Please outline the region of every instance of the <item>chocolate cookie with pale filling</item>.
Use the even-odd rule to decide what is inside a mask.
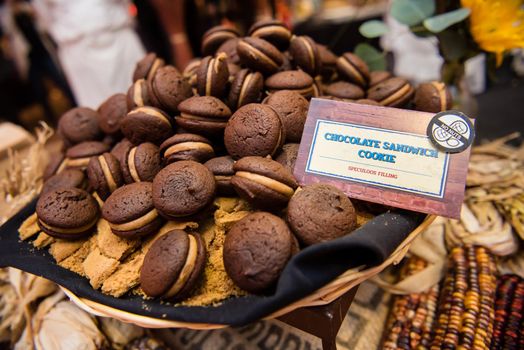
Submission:
[[[264,83],[263,76],[258,72],[253,72],[247,69],[241,69],[235,76],[232,82],[229,94],[228,101],[229,106],[234,110],[235,110],[247,104],[260,102],[263,91]]]
[[[159,108],[169,113],[177,114],[178,110],[177,108],[179,103],[193,95],[193,91],[191,87],[184,77],[181,75],[175,67],[169,65],[158,69],[158,70],[154,77],[148,83],[148,87],[147,91],[151,105]]]
[[[290,42],[289,51],[292,57],[295,64],[301,69],[313,77],[319,74],[322,64],[317,46],[313,39],[308,36],[293,36]]]
[[[59,173],[54,175],[50,177],[45,181],[41,192],[42,194],[48,192],[58,189],[63,188],[78,188],[82,189],[87,190],[88,186],[88,182],[84,172],[78,169],[65,169]]]
[[[165,61],[161,58],[157,57],[156,53],[149,53],[143,58],[137,62],[135,69],[133,73],[133,83],[140,79],[150,80],[156,74],[157,70],[165,65]]]
[[[229,156],[214,157],[203,164],[213,173],[216,182],[217,194],[224,196],[236,196],[236,191],[231,183],[231,179],[235,172],[233,168],[235,161]]]
[[[208,56],[202,59],[197,72],[197,87],[199,95],[204,96],[214,96],[220,98],[224,97],[227,91],[229,76],[229,71],[226,59],[227,55],[224,53],[219,53],[216,57]]]
[[[256,212],[248,215],[233,225],[226,236],[223,251],[223,259],[226,272],[236,285],[245,290],[252,293],[262,293],[274,286],[283,270],[293,253],[298,251],[290,230],[286,224],[281,218],[266,212]]]
[[[188,296],[197,284],[204,270],[206,258],[205,246],[199,234],[191,232],[187,233],[182,230],[171,230],[166,233],[156,240],[148,251],[144,258],[143,264],[140,270],[140,285],[145,294],[151,297],[159,297],[165,299],[182,299]]]
[[[36,212],[38,219],[38,224],[44,232],[53,237],[63,239],[76,239],[81,238],[92,233],[98,220],[99,214],[99,208],[95,199],[87,191],[77,188],[59,188],[42,194],[37,201]]]
[[[286,136],[286,141],[291,142],[299,142],[301,138],[307,116],[309,106],[309,102],[301,95],[294,91],[288,90],[281,90],[269,95],[263,102],[276,110],[282,120]]]
[[[241,63],[254,71],[258,71],[265,75],[268,75],[276,73],[283,62],[283,55],[277,48],[267,41],[256,37],[245,37],[238,42],[237,50]]]
[[[337,59],[337,69],[340,77],[350,82],[358,85],[364,88],[368,85],[369,81],[369,69],[366,63],[360,58],[354,54],[348,52],[344,54]]]
[[[120,131],[120,124],[121,120],[125,117],[128,111],[126,98],[126,94],[119,93],[111,96],[100,105],[98,109],[99,121],[99,126],[103,132],[109,135],[117,135],[121,136]]]
[[[71,168],[86,169],[91,157],[100,155],[104,153],[109,151],[110,148],[108,144],[102,142],[94,141],[86,141],[69,148],[66,152],[66,167]]]
[[[325,94],[347,100],[352,100],[361,99],[365,97],[365,93],[363,89],[357,85],[344,81],[338,81],[325,86],[324,91]]]
[[[370,74],[369,86],[370,88],[392,77],[391,73],[387,71],[371,71]]]
[[[145,106],[143,107],[138,107],[130,111],[121,123],[121,130],[125,137],[135,145],[146,142],[151,142],[155,144],[159,144],[172,135],[174,131],[171,119],[166,113],[161,110],[154,107]]]
[[[147,106],[151,104],[148,93],[148,86],[147,82],[143,79],[139,79],[133,83],[130,87],[127,92],[126,98],[126,102],[128,110],[129,111],[137,107]]]
[[[59,120],[58,125],[58,132],[62,137],[66,146],[74,145],[86,141],[100,140],[105,136],[99,126],[99,116],[97,112],[92,109],[84,107],[78,107],[70,110],[63,114]]]
[[[451,94],[445,83],[436,81],[427,83],[423,83],[418,86],[415,92],[414,101],[415,108],[420,111],[435,113],[451,109],[452,103],[452,99]]]
[[[111,231],[118,236],[126,238],[135,238],[157,232],[163,221],[154,207],[152,197],[152,182],[137,182],[130,184],[124,185],[113,192],[104,203],[102,207],[102,215],[104,219],[108,221]]]
[[[160,151],[164,164],[169,164],[177,161],[186,160],[192,160],[201,163],[215,156],[214,150],[210,141],[206,138],[196,134],[185,133],[181,134],[177,134],[164,141],[160,147]]]
[[[116,157],[109,153],[105,153],[95,157],[91,157],[87,169],[87,174],[91,188],[95,191],[102,200],[104,200],[119,187],[123,185],[124,182],[119,162]]]
[[[279,163],[268,158],[258,157],[243,157],[234,164],[235,174],[230,181],[241,198],[260,208],[264,208],[270,210],[278,210],[285,206],[293,194],[298,185],[295,179],[289,170]]]
[[[273,19],[263,20],[258,21],[251,26],[248,32],[249,36],[260,38],[265,40],[272,44],[280,50],[285,50],[289,46],[289,42],[292,36],[291,32],[285,25],[282,21],[277,20]]]
[[[265,86],[267,90],[271,93],[281,90],[291,90],[297,92],[303,96],[307,99],[309,99],[313,96],[314,92],[314,86],[313,88],[314,81],[312,77],[308,74],[300,70],[293,70],[289,71],[285,71],[277,73],[269,77],[265,81]]]
[[[227,105],[217,98],[213,96],[194,96],[182,102],[179,106],[180,115],[174,118],[177,126],[189,132],[211,136],[221,136],[231,115],[231,111]]]
[[[402,108],[410,103],[414,94],[414,89],[410,83],[406,79],[398,77],[394,77],[380,83],[368,90],[367,98],[377,101],[380,105],[385,106]]]
[[[231,26],[219,25],[211,28],[205,32],[202,38],[202,43],[201,47],[202,55],[214,55],[217,50],[222,44],[231,39],[238,38],[240,34],[237,29]]]
[[[156,174],[162,169],[162,160],[160,154],[159,147],[151,143],[147,142],[134,146],[130,143],[128,147],[121,152],[118,158],[122,172],[123,177],[125,182],[128,183],[147,181],[151,182]]]

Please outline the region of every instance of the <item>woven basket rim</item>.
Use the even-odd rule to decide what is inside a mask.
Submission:
[[[422,232],[436,219],[436,215],[427,215],[425,219],[421,222],[383,263],[379,265],[368,269],[354,268],[345,272],[332,281],[311,294],[288,305],[276,311],[263,319],[274,319],[290,312],[296,309],[304,307],[324,305],[329,303],[347,292],[352,288],[375,275],[379,273],[390,265],[399,263],[403,259],[414,239]],[[70,299],[75,304],[85,311],[98,316],[105,317],[111,317],[127,323],[132,323],[139,326],[147,328],[185,328],[199,330],[219,329],[229,326],[225,324],[203,323],[195,323],[167,320],[135,314],[108,306],[88,299],[79,297],[66,288],[59,286]]]

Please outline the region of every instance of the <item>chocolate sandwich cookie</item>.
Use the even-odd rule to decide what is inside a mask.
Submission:
[[[411,101],[414,94],[414,90],[411,84],[406,79],[398,77],[394,77],[380,83],[368,90],[367,98],[377,101],[382,106],[396,107],[400,108],[408,105]]]
[[[96,157],[91,157],[87,169],[87,174],[90,186],[98,195],[104,201],[111,193],[124,184],[122,173],[120,168],[120,164],[116,157],[109,153],[105,153]]]
[[[157,57],[156,53],[149,53],[143,58],[137,62],[133,75],[133,83],[140,79],[150,80],[156,74],[157,70],[165,65],[165,61],[161,58]]]
[[[153,243],[144,258],[143,264],[140,270],[140,285],[145,294],[151,297],[156,297],[179,300],[187,297],[196,286],[205,268],[206,256],[205,246],[199,234],[197,233],[187,233],[182,230],[171,230],[160,237]]]
[[[114,145],[110,152],[113,155],[120,161],[122,159],[122,155],[126,154],[131,147],[133,147],[133,145],[128,139],[124,138],[118,142]]]
[[[218,195],[227,196],[233,196],[237,194],[233,187],[231,183],[231,178],[234,174],[234,168],[233,170],[234,160],[229,156],[224,156],[220,157],[212,158],[203,164],[213,173],[216,183],[216,189]]]
[[[198,93],[202,96],[213,96],[221,98],[226,94],[229,77],[229,72],[226,60],[227,57],[225,53],[219,53],[216,57],[208,56],[202,59],[201,63],[197,71],[197,85]]]
[[[369,79],[369,70],[367,64],[361,59],[357,56],[351,53],[345,53],[337,59],[337,69],[340,77],[348,81],[358,85],[364,88],[368,85]]]
[[[59,173],[65,169],[66,167],[66,161],[65,154],[61,152],[57,153],[55,153],[50,156],[49,161],[45,168],[43,174],[43,178],[45,182],[48,179],[52,176]]]
[[[392,77],[391,73],[387,71],[371,71],[370,74],[369,86],[370,88]]]
[[[151,142],[157,144],[159,144],[169,137],[174,133],[171,118],[163,111],[153,107],[145,106],[143,107],[138,107],[130,111],[121,123],[121,130],[124,136],[135,145],[146,142]]]
[[[191,87],[184,77],[180,74],[176,68],[168,65],[158,69],[157,73],[154,76],[148,83],[148,88],[147,92],[152,105],[166,111],[167,112],[176,114],[178,112],[177,108],[180,102],[192,96],[193,92]]]
[[[87,191],[77,188],[60,188],[42,194],[37,201],[36,212],[38,219],[38,225],[45,233],[53,237],[63,239],[77,239],[86,236],[93,232],[99,217],[99,208],[95,199]]]
[[[46,193],[57,189],[64,188],[78,188],[86,190],[88,186],[86,177],[83,171],[76,169],[65,169],[65,170],[48,178],[44,183],[41,193]]]
[[[452,103],[452,98],[450,92],[446,87],[445,83],[436,81],[427,83],[423,83],[418,86],[415,92],[414,103],[416,109],[420,111],[435,113],[451,109]]]
[[[226,149],[231,156],[236,159],[247,156],[265,156],[269,155],[273,156],[280,148],[283,144],[285,139],[285,133],[283,124],[277,112],[272,108],[266,105],[260,104],[248,104],[237,110],[229,120],[224,133],[224,141]]]
[[[284,166],[277,162],[268,158],[260,157],[243,157],[234,164],[235,175],[232,177],[231,182],[238,194],[247,201],[256,206],[261,208],[272,209],[279,209],[285,206],[294,193],[298,185],[292,174]]]
[[[235,110],[247,104],[260,102],[263,90],[264,84],[263,76],[258,72],[252,72],[247,69],[241,69],[235,76],[232,82],[229,94],[228,101],[229,106],[234,110]]]
[[[226,59],[227,59],[228,64],[232,64],[239,65],[240,63],[240,57],[238,56],[237,47],[238,43],[240,39],[238,38],[231,38],[226,41],[220,45],[220,47],[216,50],[216,54],[225,53],[227,57]],[[230,70],[230,74],[232,73]]]
[[[69,148],[66,152],[66,168],[75,168],[84,169],[87,167],[91,157],[100,155],[110,150],[109,145],[105,143],[96,141],[86,141]]]
[[[187,80],[191,87],[196,88],[197,84],[197,72],[199,67],[201,63],[201,58],[193,58],[187,65],[184,69],[182,74],[185,79]]]
[[[296,192],[289,202],[287,209],[287,221],[298,239],[305,245],[310,245],[335,239],[345,235],[354,230],[356,226],[356,214],[353,205],[346,195],[338,189],[328,184],[319,183],[306,186]]]
[[[289,144],[284,144],[281,151],[275,159],[275,160],[281,164],[287,169],[288,169],[290,173],[293,173],[300,145],[297,143],[287,143]]]
[[[286,136],[286,141],[291,142],[299,142],[301,138],[305,123],[309,106],[309,102],[301,95],[295,91],[287,90],[280,90],[269,95],[263,102],[276,110],[282,121]]]
[[[205,32],[202,38],[202,43],[201,50],[203,56],[212,55],[216,53],[218,48],[229,39],[238,38],[240,34],[237,29],[231,26],[220,25],[211,28]]]
[[[137,107],[147,106],[151,104],[148,93],[148,86],[147,82],[143,79],[139,79],[134,82],[128,90],[126,97],[126,102],[128,111],[129,111]]]
[[[332,81],[336,72],[336,67],[337,57],[332,51],[328,49],[325,45],[317,44],[317,49],[319,53],[319,57],[321,62],[320,74],[323,80],[327,82]]]
[[[160,152],[165,165],[178,161],[185,160],[192,160],[201,163],[215,156],[214,150],[210,141],[206,138],[196,134],[185,133],[181,134],[177,134],[164,141],[160,147]]]
[[[123,151],[118,158],[125,183],[139,182],[144,181],[149,182],[153,181],[154,177],[162,169],[162,162],[158,146],[148,142],[135,146],[131,145]]]
[[[338,81],[325,86],[324,91],[325,94],[340,98],[342,99],[351,100],[361,99],[365,97],[365,93],[363,89],[357,85],[344,81]]]
[[[228,82],[231,83],[234,79],[237,73],[242,69],[240,65],[235,64],[228,61],[227,64],[228,65],[229,77]]]
[[[125,94],[118,93],[113,95],[103,102],[98,108],[99,122],[100,129],[105,133],[109,135],[116,135],[120,134],[120,123],[122,119],[126,116],[128,111],[127,106],[127,98]]]
[[[210,136],[222,135],[228,120],[231,116],[231,111],[227,105],[217,98],[213,96],[194,96],[184,101],[179,105],[180,115],[174,118],[178,127],[182,128],[187,131]]]
[[[258,21],[252,25],[248,32],[248,36],[260,38],[265,40],[272,44],[280,50],[285,50],[289,45],[290,40],[292,36],[291,31],[286,27],[284,23],[278,20],[271,19],[269,20],[262,20]]]
[[[124,185],[113,192],[104,203],[102,207],[102,217],[107,220],[112,232],[120,237],[129,238],[135,238],[151,234],[156,233],[163,223],[162,219],[153,205],[152,194],[152,182],[137,182],[130,184]]]
[[[267,90],[271,93],[281,90],[292,90],[299,93],[307,99],[311,98],[313,94],[314,90],[313,86],[314,82],[313,78],[308,74],[300,70],[294,70],[288,71],[279,72],[269,77],[265,81],[265,86]]]
[[[167,166],[160,171],[155,177],[153,183],[153,201],[155,206],[161,215],[168,219],[176,219],[195,214],[209,206],[212,202],[215,196],[216,184],[213,174],[208,168],[201,164],[193,161],[178,161]]]
[[[58,123],[58,130],[63,139],[66,146],[72,145],[86,141],[101,140],[104,135],[99,126],[99,116],[97,112],[89,108],[83,107],[78,107],[70,110],[62,115]]]
[[[252,293],[261,293],[275,285],[282,271],[291,257],[293,243],[292,234],[284,221],[278,217],[266,212],[256,212],[248,215],[233,225],[226,236],[223,251],[224,266],[228,275],[238,287]]]
[[[308,36],[293,36],[290,41],[289,52],[291,55],[295,64],[301,69],[313,77],[314,77],[320,73],[321,66],[321,62],[319,52],[316,44],[313,39]]]
[[[245,37],[238,42],[237,50],[241,63],[254,71],[258,71],[265,75],[273,74],[277,72],[283,61],[283,55],[278,49],[267,41],[256,37]]]

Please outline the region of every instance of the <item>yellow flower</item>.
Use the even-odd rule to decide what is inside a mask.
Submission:
[[[503,53],[510,49],[524,47],[524,0],[461,0],[462,7],[471,9],[470,20],[470,30],[474,39],[481,48],[486,51],[496,53],[497,65],[502,64]]]

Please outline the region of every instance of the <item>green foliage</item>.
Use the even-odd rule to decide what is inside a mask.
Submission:
[[[387,27],[383,21],[377,20],[369,20],[371,21],[364,22],[359,28],[359,30],[360,34],[367,38],[375,38],[379,37],[383,35],[387,32]]]
[[[393,0],[391,6],[391,15],[398,21],[406,25],[411,26],[418,24],[422,22],[427,18],[433,15],[435,11],[435,0]]]
[[[356,46],[354,53],[358,56],[365,61],[371,71],[382,70],[386,70],[386,64],[385,53],[381,52],[372,46],[366,43],[361,43]]]
[[[424,27],[433,33],[437,33],[441,32],[449,27],[466,19],[470,14],[471,10],[468,8],[461,8],[456,10],[425,19],[423,22]]]

